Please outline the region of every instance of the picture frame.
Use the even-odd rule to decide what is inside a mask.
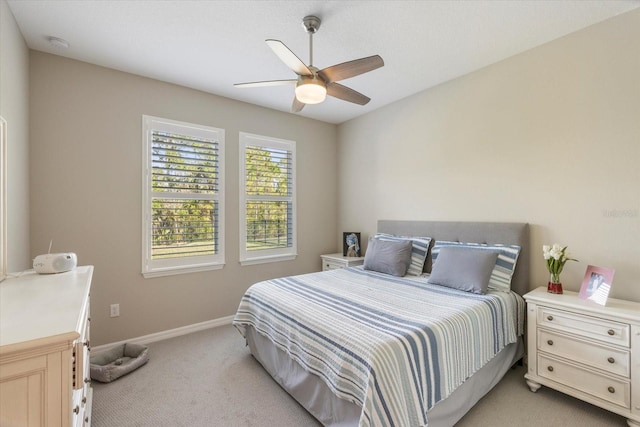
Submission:
[[[361,257],[361,249],[360,245],[361,239],[361,232],[343,232],[343,240],[342,238],[343,246],[343,256],[354,257]]]
[[[581,299],[592,301],[601,305],[605,306],[609,295],[615,271],[613,269],[609,268],[588,265],[580,290],[579,295]]]

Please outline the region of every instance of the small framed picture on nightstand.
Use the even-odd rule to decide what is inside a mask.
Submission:
[[[613,269],[588,265],[579,294],[579,297],[586,300],[590,300],[601,305],[606,305],[613,279],[614,273]]]
[[[343,232],[343,256],[356,257],[361,257],[360,240],[361,232]]]

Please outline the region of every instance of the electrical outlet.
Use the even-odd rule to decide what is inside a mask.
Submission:
[[[119,304],[111,304],[110,307],[110,317],[116,317],[120,316],[120,311]]]

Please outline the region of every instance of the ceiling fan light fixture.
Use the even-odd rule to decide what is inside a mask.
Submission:
[[[357,76],[384,66],[384,62],[379,55],[375,55],[346,62],[327,67],[321,70],[313,65],[313,34],[317,32],[321,22],[320,18],[310,15],[303,18],[303,26],[309,37],[309,66],[301,61],[282,41],[267,38],[266,43],[285,65],[297,75],[297,79],[252,82],[235,84],[236,87],[259,87],[295,84],[295,96],[291,108],[291,112],[298,113],[308,104],[318,104],[323,102],[327,95],[349,102],[360,105],[366,105],[371,99],[352,89],[336,82]]]
[[[327,92],[325,83],[315,77],[311,77],[301,76],[296,86],[295,91],[296,98],[301,102],[305,104],[317,104],[322,102],[325,100]]]

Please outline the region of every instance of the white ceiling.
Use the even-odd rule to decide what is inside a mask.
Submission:
[[[561,0],[387,1],[239,1],[39,0],[7,0],[29,48],[173,83],[262,106],[289,112],[293,98],[293,86],[236,89],[233,83],[266,80],[290,79],[295,77],[263,41],[268,38],[281,40],[307,64],[309,57],[308,37],[301,25],[302,17],[312,14],[322,18],[321,28],[314,37],[314,65],[320,68],[378,53],[386,63],[382,68],[341,82],[373,99],[364,107],[329,97],[323,104],[306,106],[300,115],[331,123],[340,123],[436,85],[640,6],[640,0]],[[56,48],[47,42],[47,35],[65,39],[71,45],[66,49]]]

